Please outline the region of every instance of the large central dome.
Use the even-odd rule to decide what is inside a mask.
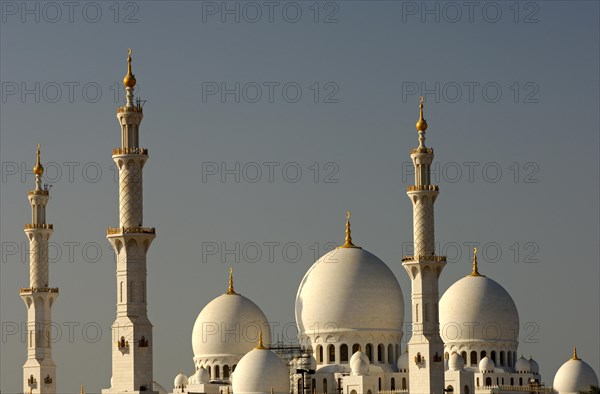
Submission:
[[[309,335],[319,332],[371,331],[399,333],[402,329],[404,312],[404,302],[401,289],[395,276],[388,266],[373,254],[363,249],[354,247],[340,247],[322,256],[306,273],[298,289],[295,306],[296,321],[301,335]]]

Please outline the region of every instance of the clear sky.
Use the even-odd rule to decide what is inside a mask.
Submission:
[[[54,227],[50,284],[61,289],[52,315],[61,331],[53,349],[60,393],[75,393],[82,383],[90,393],[109,387],[111,362],[110,326],[115,316],[116,289],[114,256],[105,238],[106,228],[118,225],[118,193],[110,151],[121,143],[115,109],[124,99],[120,81],[126,70],[127,49],[131,46],[139,96],[147,100],[141,131],[142,145],[149,148],[150,158],[144,169],[144,225],[157,227],[157,237],[148,254],[148,314],[154,325],[154,379],[169,389],[178,370],[193,371],[191,340],[192,325],[203,306],[227,289],[227,268],[235,267],[236,290],[254,300],[279,328],[294,321],[294,301],[299,281],[318,256],[343,239],[345,209],[351,209],[354,242],[376,254],[390,266],[401,285],[406,303],[410,302],[410,282],[400,263],[412,240],[412,212],[405,190],[411,182],[409,150],[417,144],[418,95],[425,95],[428,145],[435,147],[436,179],[441,191],[436,204],[436,239],[449,261],[439,281],[442,291],[471,271],[471,246],[480,245],[480,271],[502,284],[512,295],[520,313],[520,352],[539,361],[543,380],[551,385],[554,374],[576,344],[580,356],[600,372],[599,317],[599,3],[595,1],[469,2],[352,1],[240,2],[160,1],[46,3],[1,1],[0,46],[1,100],[1,319],[0,388],[4,394],[19,392],[26,353],[20,334],[27,315],[18,288],[28,286],[27,242],[22,226],[31,220],[27,192],[32,188],[35,145],[40,143],[52,194],[47,216]]]

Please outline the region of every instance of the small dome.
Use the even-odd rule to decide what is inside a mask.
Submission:
[[[261,346],[252,350],[242,357],[237,366],[235,371],[232,375],[232,389],[235,394],[263,393],[268,394],[272,391],[277,394],[289,394],[289,370],[280,357],[273,352]]]
[[[182,388],[188,385],[188,378],[182,373],[180,373],[175,377],[174,382],[174,387],[177,388]]]
[[[530,364],[531,373],[536,374],[536,375],[539,374],[539,364],[530,356],[529,362]]]
[[[331,326],[337,334],[347,331],[384,331],[401,335],[403,327],[404,305],[403,295],[399,284],[392,270],[379,258],[366,250],[354,247],[339,247],[325,254],[313,264],[302,279],[296,296],[295,309],[296,320],[301,335],[310,335],[317,326],[322,334],[324,328]]]
[[[259,307],[249,299],[237,293],[220,295],[206,305],[199,314],[194,325],[192,335],[192,344],[195,359],[235,355],[241,357],[255,347],[259,332],[263,332],[265,345],[270,343],[270,332],[267,318]]]
[[[480,372],[494,372],[495,368],[495,363],[490,358],[486,356],[487,357],[482,358],[479,363],[479,368]]]
[[[522,356],[518,359],[515,364],[515,371],[519,373],[530,373],[531,371],[531,365],[527,359]]]
[[[454,352],[449,356],[448,365],[449,370],[456,371],[462,370],[464,367],[464,361],[462,356],[455,352]]]
[[[409,352],[405,351],[399,357],[397,361],[397,366],[400,372],[407,370],[405,371],[407,371],[409,367],[408,357],[408,353]]]
[[[599,386],[598,378],[591,366],[584,361],[578,358],[574,351],[574,356],[560,367],[554,378],[554,389],[560,394],[575,394],[585,390],[589,390],[591,386]]]
[[[368,358],[365,353],[359,350],[353,354],[350,360],[351,374],[354,376],[359,376],[366,375],[369,371],[369,367],[370,363]]]

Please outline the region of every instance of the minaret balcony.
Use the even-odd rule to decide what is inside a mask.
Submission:
[[[33,287],[29,288],[20,288],[20,294],[22,295],[26,295],[34,293],[58,293],[60,289],[56,288],[50,288],[46,287],[38,288]]]
[[[139,113],[143,113],[143,109],[142,106],[125,106],[121,107],[118,107],[117,109],[117,113],[125,113],[130,112]]]
[[[147,227],[116,227],[112,228],[108,228],[107,235],[113,235],[134,234],[155,234],[155,228]]]
[[[41,195],[48,196],[49,194],[49,190],[45,189],[41,189],[43,190],[32,190],[28,192],[28,195]]]
[[[53,229],[53,224],[39,223],[37,224],[25,224],[24,228],[26,229],[24,230],[41,229]]]
[[[439,186],[437,185],[411,185],[407,187],[407,191],[411,192],[412,191],[439,191]]]
[[[424,261],[445,262],[446,262],[446,256],[426,255],[419,255],[415,256],[405,256],[402,258],[402,262],[409,262]]]
[[[422,153],[429,154],[433,154],[433,148],[428,148],[425,147],[421,148],[415,148],[411,149],[411,154],[417,154]]]
[[[120,155],[133,154],[148,155],[148,149],[144,148],[139,148],[135,147],[133,148],[124,147],[120,148],[114,148],[113,151],[113,155]]]

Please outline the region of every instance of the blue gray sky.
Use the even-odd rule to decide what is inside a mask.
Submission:
[[[110,326],[114,320],[116,296],[114,256],[105,238],[106,227],[118,225],[118,192],[110,151],[121,143],[115,111],[124,98],[120,82],[126,70],[127,49],[131,46],[139,96],[146,100],[141,142],[151,154],[144,171],[145,225],[157,227],[157,235],[148,256],[148,313],[154,325],[154,378],[169,389],[178,371],[192,372],[191,330],[197,315],[206,303],[226,291],[228,267],[235,267],[236,289],[256,302],[275,326],[274,335],[293,337],[295,331],[282,329],[294,321],[294,301],[299,281],[316,258],[343,240],[345,210],[351,209],[354,242],[376,254],[390,266],[401,285],[406,303],[410,302],[410,283],[400,261],[411,252],[412,214],[405,187],[412,183],[409,152],[417,143],[418,95],[424,95],[428,145],[435,147],[435,178],[441,190],[436,206],[436,233],[439,251],[450,260],[439,282],[443,290],[471,271],[471,246],[479,245],[480,271],[502,284],[514,297],[521,319],[519,352],[539,360],[544,381],[551,384],[555,372],[577,345],[579,355],[600,372],[599,305],[599,3],[593,1],[469,2],[349,1],[242,2],[160,1],[47,3],[2,1],[0,17],[1,140],[1,346],[0,389],[5,393],[18,393],[26,350],[20,334],[27,315],[18,288],[28,285],[27,242],[22,226],[31,219],[26,194],[32,188],[35,145],[40,142],[48,183],[53,184],[47,218],[55,227],[51,249],[51,285],[61,288],[53,312],[58,334],[54,348],[60,393],[77,392],[81,383],[92,393],[110,386]]]

